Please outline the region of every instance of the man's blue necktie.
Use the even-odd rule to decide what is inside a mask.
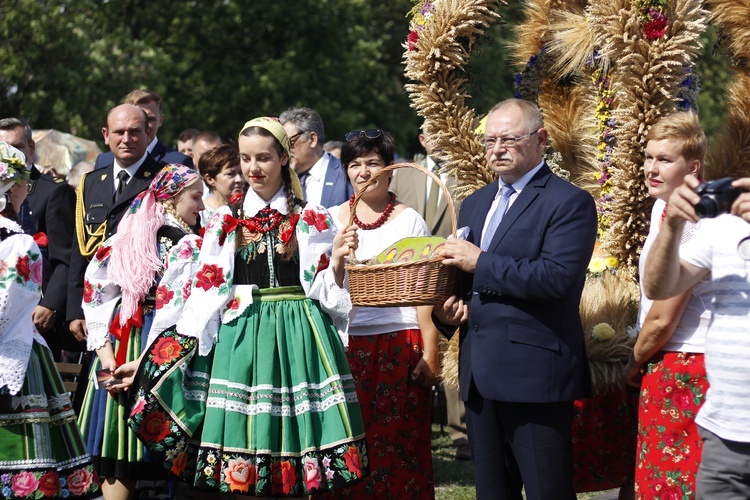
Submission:
[[[508,207],[510,198],[515,191],[511,185],[503,184],[501,191],[501,198],[496,210],[492,215],[486,230],[483,234],[480,249],[485,252],[489,246],[496,231]]]

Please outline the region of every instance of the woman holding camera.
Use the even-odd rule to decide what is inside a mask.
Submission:
[[[704,400],[708,386],[703,353],[705,334],[711,320],[710,299],[703,294],[709,293],[710,282],[703,282],[683,294],[669,299],[652,301],[644,295],[642,282],[646,259],[666,212],[666,203],[673,191],[681,185],[688,174],[700,178],[706,147],[706,138],[695,114],[691,112],[678,112],[662,119],[652,126],[646,138],[644,169],[649,194],[656,198],[651,217],[651,228],[640,257],[641,299],[638,321],[640,328],[637,341],[623,374],[626,383],[640,389],[635,485],[636,498],[695,498],[695,478],[701,458],[702,443],[694,420]],[[698,225],[687,223],[681,244],[689,240]]]

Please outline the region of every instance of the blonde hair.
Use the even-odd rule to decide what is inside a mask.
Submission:
[[[645,138],[646,142],[653,140],[676,140],[680,142],[680,153],[685,159],[690,160],[697,159],[703,164],[707,148],[707,140],[704,132],[700,124],[697,114],[692,111],[681,111],[663,117],[652,126]]]

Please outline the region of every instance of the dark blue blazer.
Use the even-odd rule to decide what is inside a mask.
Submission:
[[[329,162],[328,167],[324,181],[324,185],[321,198],[321,205],[327,208],[339,205],[348,200],[353,193],[353,189],[351,185],[348,181],[340,160],[329,154]]]
[[[474,274],[461,273],[460,292],[469,305],[469,320],[460,328],[460,386],[462,400],[467,401],[472,380],[484,398],[507,402],[562,402],[590,396],[590,376],[579,310],[579,303],[596,236],[597,220],[594,200],[589,194],[556,176],[544,165],[516,198],[501,222],[487,251],[480,254]],[[478,245],[481,240],[483,225],[499,187],[496,181],[463,200],[458,226],[471,228],[469,240]]]
[[[193,163],[192,158],[170,148],[157,139],[157,142],[153,150],[150,154],[155,161],[166,163],[178,163],[193,168]],[[95,169],[103,168],[114,162],[114,158],[113,153],[110,151],[99,154],[95,162]]]

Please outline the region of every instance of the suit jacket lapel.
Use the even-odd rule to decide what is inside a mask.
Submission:
[[[332,200],[339,189],[338,184],[342,182],[346,183],[345,176],[340,160],[327,153],[323,153],[328,155],[329,160],[322,191],[320,204],[325,207],[333,205]],[[343,190],[345,193],[345,186]]]
[[[479,247],[482,240],[485,221],[490,209],[498,188],[498,182],[496,181],[491,184],[492,188],[485,189],[485,191],[481,193],[483,198],[477,202],[475,209],[477,212],[476,216],[469,218],[471,231],[473,235],[473,244]]]
[[[113,163],[112,163],[101,169],[95,170],[88,174],[101,187],[98,189],[94,189],[86,192],[93,191],[91,204],[100,204],[105,207],[111,208],[113,206],[114,186],[114,168]]]
[[[545,163],[537,173],[522,190],[508,210],[499,225],[488,248],[490,252],[495,250],[509,229],[519,217],[534,201],[539,195],[539,189],[544,188],[548,179],[548,175],[553,175]]]
[[[166,147],[157,137],[157,142],[154,147],[150,154],[153,158],[157,160],[161,160],[165,155],[167,151],[166,152]]]
[[[332,167],[332,163],[330,161],[327,168],[322,191],[320,204],[325,207],[330,206],[330,202],[333,192],[335,188],[336,180],[336,173]]]
[[[417,176],[418,181],[414,189],[415,197],[416,211],[420,214],[426,214],[426,183],[425,174],[415,171],[418,175]],[[420,165],[427,168],[427,161],[426,158],[420,162]],[[432,231],[432,227],[433,221],[426,221]]]

